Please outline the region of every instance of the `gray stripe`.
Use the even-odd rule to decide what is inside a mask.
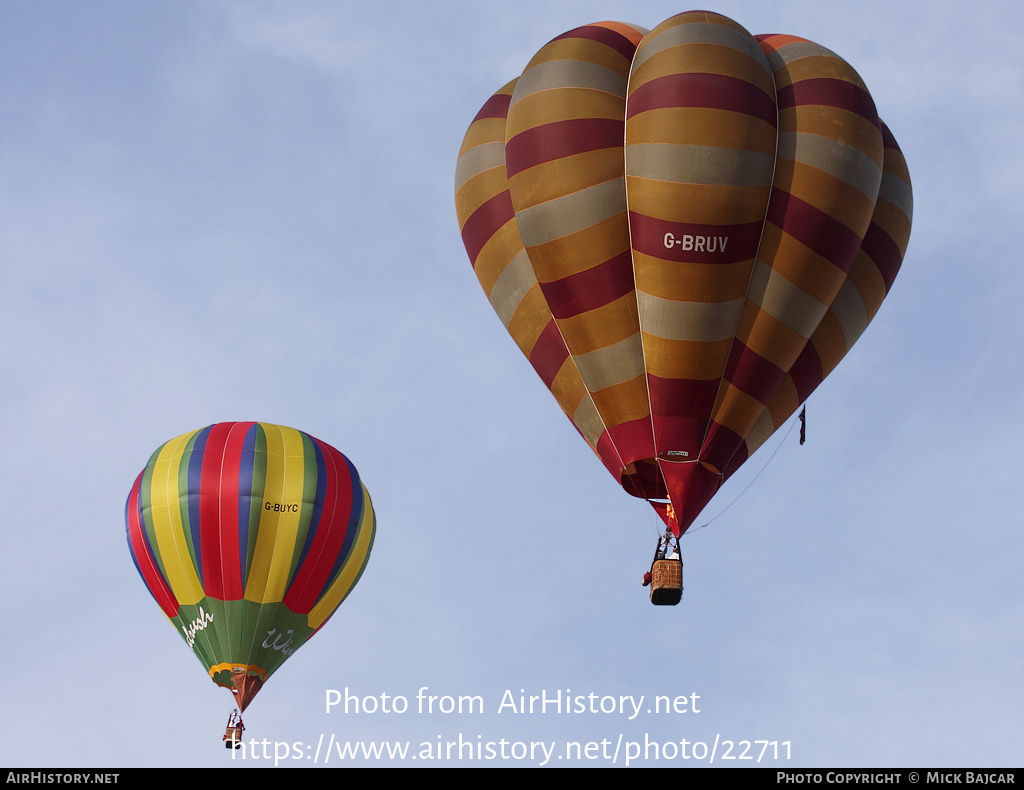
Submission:
[[[605,426],[590,395],[586,393],[578,407],[571,416],[573,422],[587,441],[596,451],[597,443],[604,431]]]
[[[869,322],[865,305],[859,292],[854,285],[847,280],[844,283],[831,306],[831,311],[841,326],[846,344],[846,352],[850,349],[866,328]]]
[[[638,332],[621,341],[606,347],[573,357],[577,368],[588,390],[592,392],[629,381],[644,373],[644,367],[641,337]]]
[[[618,178],[518,211],[516,217],[524,243],[528,247],[539,245],[591,227],[626,210],[624,178]]]
[[[769,409],[764,408],[758,415],[752,426],[748,431],[745,437],[746,448],[749,456],[769,438],[779,426],[775,426]]]
[[[662,51],[677,46],[694,43],[708,43],[726,46],[742,52],[763,66],[766,71],[770,71],[767,59],[757,42],[748,33],[717,23],[706,22],[680,24],[662,31],[655,36],[648,36],[643,39],[634,59],[631,71],[635,71],[645,60]]]
[[[497,141],[477,146],[465,152],[458,158],[455,177],[455,189],[456,193],[469,179],[478,174],[497,167],[505,167],[504,141]]]
[[[912,186],[900,177],[890,174],[883,174],[879,194],[879,200],[883,199],[892,203],[906,215],[908,219],[912,219],[913,207]]]
[[[512,98],[512,106],[527,96],[543,91],[560,88],[575,88],[595,90],[624,97],[627,83],[627,79],[619,74],[600,65],[578,60],[557,60],[539,64],[525,71],[516,84]]]
[[[860,150],[838,140],[821,135],[803,132],[788,132],[779,135],[778,156],[808,165],[839,178],[865,195],[873,204],[876,200],[882,176],[881,168],[872,158]]]
[[[781,64],[788,64],[807,57],[831,57],[846,63],[833,52],[820,45],[810,41],[797,41],[786,45],[772,52],[769,57],[773,70],[777,70]]]
[[[712,342],[730,339],[734,337],[744,303],[744,298],[722,303],[678,302],[638,291],[637,295],[641,329],[643,333],[669,340]]]
[[[520,250],[505,267],[499,276],[489,296],[490,303],[507,329],[514,315],[528,292],[537,282],[535,275],[525,250]]]
[[[758,258],[755,263],[748,289],[748,296],[768,314],[803,337],[808,339],[819,324],[827,309],[826,306],[771,269]]]
[[[687,184],[706,184],[728,186],[768,186],[772,182],[775,160],[774,155],[751,151],[697,145],[643,143],[625,146],[626,173],[630,176]]]

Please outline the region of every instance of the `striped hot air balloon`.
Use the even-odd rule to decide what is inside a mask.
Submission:
[[[375,518],[370,498],[351,462],[333,447],[300,431],[264,422],[218,423],[177,437],[158,448],[134,483],[126,504],[127,541],[136,566],[151,594],[216,683],[235,692],[240,710],[245,708],[272,673],[325,623],[359,580],[367,561],[375,535]]]
[[[501,88],[483,105],[464,138],[456,173],[456,205],[464,244],[480,283],[505,326],[579,432],[626,491],[652,501],[676,536],[687,529],[722,484],[797,408],[849,350],[879,308],[900,267],[910,234],[912,199],[907,164],[860,77],[845,61],[820,45],[788,35],[751,36],[740,24],[718,14],[696,10],[673,17],[652,30],[610,21],[577,28],[553,39],[534,56],[520,77]]]

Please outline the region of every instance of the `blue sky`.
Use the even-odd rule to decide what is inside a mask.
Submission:
[[[640,584],[658,529],[652,509],[622,492],[565,419],[490,310],[461,246],[451,190],[459,144],[479,106],[555,34],[607,18],[650,27],[687,8],[656,0],[637,7],[615,2],[188,2],[153,4],[0,0],[0,420],[6,451],[0,457],[0,628],[0,764],[36,766],[231,766],[219,737],[232,700],[213,684],[140,583],[124,541],[123,504],[135,476],[162,441],[216,421],[259,419],[303,429],[344,451],[360,469],[378,514],[378,538],[363,580],[329,624],[273,677],[247,712],[248,737],[290,745],[282,766],[314,765],[292,745],[342,740],[430,742],[613,742],[789,741],[792,759],[777,766],[1019,766],[1024,657],[1020,489],[1024,323],[1017,303],[1024,284],[1014,239],[1021,219],[1023,55],[1016,36],[1024,17],[1019,4],[905,2],[723,2],[714,7],[756,33],[792,33],[824,44],[857,67],[907,158],[914,184],[914,229],[902,271],[873,325],[808,403],[808,444],[773,437],[718,494],[684,544],[686,594],[678,608],[652,608]],[[699,712],[637,715],[498,712],[504,695],[565,692],[581,696],[699,696]],[[326,691],[347,688],[359,697],[406,696],[408,713],[326,713]],[[421,687],[438,696],[480,696],[485,711],[459,714],[414,712]],[[440,765],[535,765],[534,757],[436,763]],[[663,755],[659,765],[707,764]]]

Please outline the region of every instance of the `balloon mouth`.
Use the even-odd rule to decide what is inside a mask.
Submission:
[[[258,666],[223,663],[210,668],[210,674],[215,683],[230,690],[235,697],[240,711],[244,711],[245,709],[262,687],[268,675],[267,671]],[[230,677],[220,681],[216,675],[224,672],[230,672]]]
[[[260,683],[264,683],[269,675],[267,670],[257,665],[236,663],[222,663],[209,667],[210,678],[218,685],[234,691],[237,687],[237,681],[240,676],[246,676],[258,679]]]
[[[659,458],[659,467],[668,495],[669,505],[662,506],[652,503],[665,522],[669,530],[677,537],[687,530],[717,491],[723,481],[723,474],[712,465],[697,459],[688,459],[678,458],[671,460]]]

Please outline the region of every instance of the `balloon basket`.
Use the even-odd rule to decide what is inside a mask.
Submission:
[[[232,749],[237,749],[241,747],[243,735],[242,735],[244,727],[237,726],[233,727],[229,725],[223,737],[225,748]]]
[[[660,559],[654,561],[651,571],[650,598],[653,605],[675,605],[680,602],[683,590],[682,579],[682,562],[677,559]]]

